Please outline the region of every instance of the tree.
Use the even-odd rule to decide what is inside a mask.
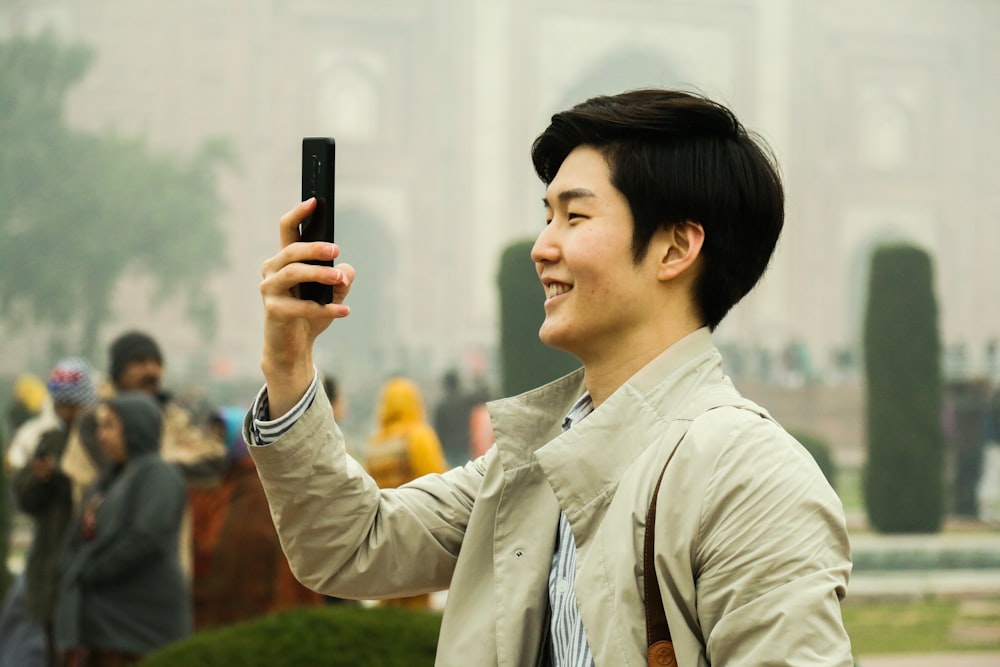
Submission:
[[[579,362],[569,354],[555,350],[545,345],[539,340],[538,331],[544,319],[543,292],[529,254],[534,242],[528,240],[516,242],[506,248],[502,255],[498,281],[500,296],[501,322],[501,362],[503,391],[505,395],[514,395],[549,382],[579,367]]]
[[[878,531],[892,533],[939,531],[943,520],[945,503],[944,474],[944,439],[940,423],[942,404],[941,344],[938,327],[938,310],[933,291],[932,261],[927,253],[911,245],[898,244],[878,247],[872,258],[864,332],[864,347],[867,393],[867,434],[868,456],[864,479],[864,493],[869,521]]]
[[[153,153],[141,139],[118,136],[112,132],[85,133],[66,126],[63,103],[70,88],[81,80],[92,62],[92,51],[82,45],[63,46],[48,34],[37,38],[16,38],[0,43],[0,165],[0,306],[5,324],[15,330],[32,323],[49,327],[51,345],[91,356],[97,351],[99,327],[113,316],[111,298],[123,277],[149,276],[155,285],[154,304],[181,293],[186,299],[188,317],[206,337],[214,333],[214,303],[205,288],[207,277],[222,266],[223,235],[217,221],[222,207],[215,188],[217,167],[231,159],[227,143],[209,140],[190,159]]]

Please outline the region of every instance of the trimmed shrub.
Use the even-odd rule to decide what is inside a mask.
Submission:
[[[329,606],[307,608],[279,613],[224,628],[205,631],[163,649],[145,659],[142,667],[274,667],[320,665],[331,667],[366,665],[384,667],[433,666],[441,620],[440,614],[386,607]]]
[[[864,329],[864,349],[867,397],[867,439],[868,457],[862,484],[869,523],[878,531],[888,533],[922,533],[940,531],[945,511],[944,466],[944,439],[940,423],[942,408],[941,344],[938,327],[938,310],[933,291],[933,273],[931,259],[927,253],[911,245],[900,244],[879,247],[873,254]]]
[[[792,432],[791,434],[812,456],[831,487],[836,488],[836,466],[831,454],[829,445],[825,440],[817,436],[803,432]]]
[[[500,297],[502,386],[504,395],[515,395],[554,380],[579,367],[579,362],[571,355],[548,347],[539,340],[538,332],[544,320],[544,293],[530,256],[533,240],[523,240],[508,246],[502,254],[498,282]]]

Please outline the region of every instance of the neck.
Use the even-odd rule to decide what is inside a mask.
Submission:
[[[585,376],[585,384],[596,408],[636,373],[654,359],[682,338],[700,328],[700,324],[691,322],[681,326],[670,327],[658,330],[647,336],[637,336],[614,345],[612,349],[598,350],[587,359],[583,360]]]

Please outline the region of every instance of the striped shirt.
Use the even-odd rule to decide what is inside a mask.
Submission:
[[[553,667],[592,667],[594,663],[574,592],[576,561],[576,547],[574,537],[565,513],[560,512],[556,545],[551,564],[548,582],[548,589],[550,609],[550,644],[552,652]],[[261,446],[271,444],[291,428],[313,402],[318,390],[318,372],[312,383],[297,404],[286,414],[273,420],[267,419],[269,408],[266,387],[259,392],[251,410],[253,417],[248,435],[250,444]],[[586,394],[576,402],[563,421],[562,429],[567,430],[593,412],[593,404],[590,394]]]
[[[255,399],[251,411],[253,418],[250,425],[247,442],[251,445],[261,446],[271,444],[291,428],[306,411],[315,398],[318,390],[319,374],[314,371],[314,377],[312,382],[301,399],[290,411],[274,420],[269,420],[269,405],[266,387],[262,388]]]
[[[592,667],[594,662],[580,614],[574,590],[576,563],[576,547],[574,537],[565,513],[560,512],[557,540],[549,575],[550,626],[553,667]],[[586,394],[577,401],[565,418],[562,425],[563,431],[567,430],[590,414],[594,409],[590,395]]]

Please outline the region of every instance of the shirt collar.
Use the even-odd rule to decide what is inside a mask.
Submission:
[[[582,420],[594,410],[592,399],[588,391],[581,396],[565,416],[562,425],[563,431],[567,431],[576,423]]]

